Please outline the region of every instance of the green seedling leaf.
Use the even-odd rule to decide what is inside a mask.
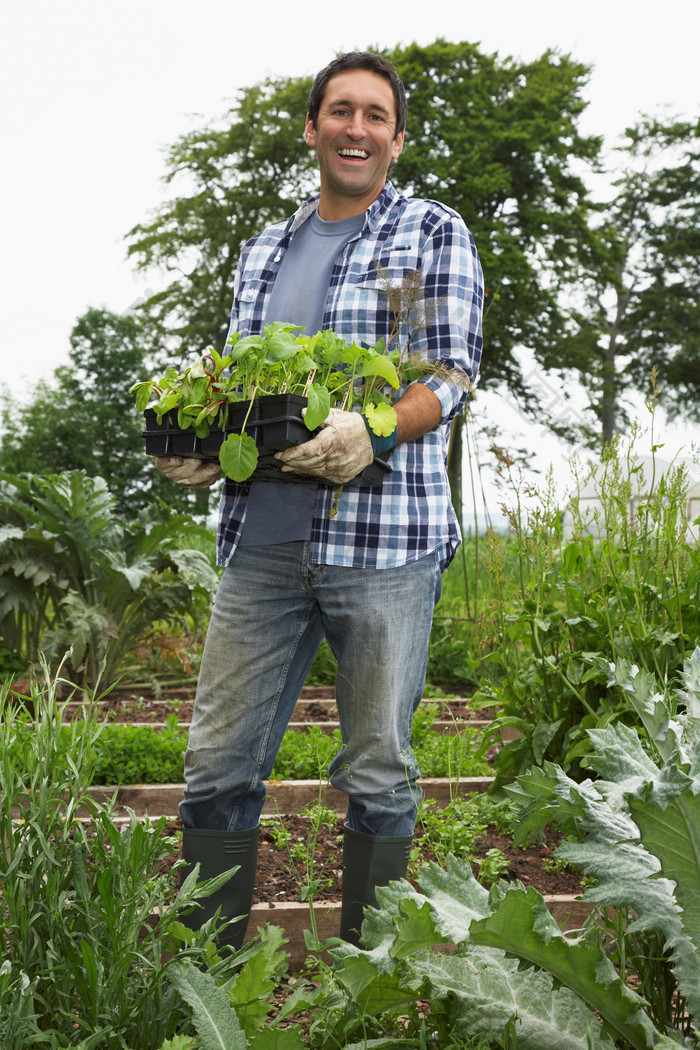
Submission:
[[[354,343],[342,348],[341,346],[338,360],[352,368],[356,367],[357,363],[368,356],[371,351]]]
[[[278,331],[265,338],[265,345],[269,356],[278,361],[285,360],[293,356],[299,351],[299,347],[294,336],[291,332],[285,331]]]
[[[140,386],[136,393],[136,407],[138,411],[143,412],[146,408],[150,399],[153,388],[152,384],[148,383]]]
[[[238,482],[244,481],[252,475],[257,465],[258,459],[258,452],[256,444],[253,438],[245,434],[231,434],[222,443],[219,453],[219,458],[222,470],[226,476]]]
[[[230,352],[232,362],[238,361],[248,355],[251,351],[263,349],[263,340],[261,336],[255,335],[245,337],[237,341]]]
[[[397,424],[397,417],[395,409],[389,405],[385,404],[376,405],[371,403],[365,407],[364,414],[368,421],[373,432],[379,436],[389,436],[396,430]]]
[[[365,377],[377,376],[382,378],[394,388],[399,388],[400,382],[395,365],[386,357],[378,356],[374,356],[362,364],[358,371],[359,375]]]
[[[307,407],[304,417],[305,426],[311,431],[315,430],[328,416],[330,409],[330,394],[328,389],[324,386],[317,384],[313,384],[307,392]]]

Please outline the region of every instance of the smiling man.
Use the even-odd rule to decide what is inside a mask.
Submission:
[[[403,146],[405,130],[397,127],[398,119],[391,85],[385,77],[367,70],[357,69],[337,74],[331,79],[320,104],[306,118],[305,141],[316,149],[321,181],[319,216],[326,221],[342,220],[365,211],[378,197],[385,184],[390,165],[399,155]]]
[[[461,542],[445,471],[450,427],[476,377],[481,353],[482,276],[475,245],[461,217],[440,203],[403,197],[388,180],[389,168],[403,150],[406,121],[406,94],[393,66],[376,53],[354,52],[338,57],[315,77],[303,136],[318,158],[321,193],[304,203],[287,222],[263,230],[243,247],[234,283],[230,330],[251,336],[273,321],[295,322],[311,333],[330,328],[346,340],[368,346],[392,338],[392,318],[382,278],[396,285],[420,272],[422,296],[432,307],[409,321],[410,350],[441,367],[399,390],[391,473],[376,487],[351,482],[387,442],[375,439],[360,413],[332,410],[318,436],[278,455],[290,482],[225,483],[220,510],[218,560],[225,567],[207,632],[185,765],[183,854],[190,867],[199,861],[203,879],[240,865],[235,877],[202,905],[199,922],[221,907],[224,917],[244,916],[220,937],[236,948],[242,943],[254,885],[259,818],[277,751],[320,643],[325,636],[337,660],[336,700],[343,744],[328,768],[331,783],[349,796],[344,838],[341,936],[357,944],[364,906],[376,902],[375,887],[405,874],[421,792],[418,767],[410,743],[412,717],[423,695],[433,611],[440,595],[441,575]],[[216,480],[219,466],[172,458],[158,461],[158,467],[179,483],[199,488]],[[334,486],[344,485],[334,509]]]

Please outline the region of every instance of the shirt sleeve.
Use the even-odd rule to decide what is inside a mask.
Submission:
[[[456,213],[445,210],[444,218],[431,229],[423,245],[421,272],[424,296],[422,307],[425,322],[415,326],[410,349],[430,361],[445,366],[442,370],[418,380],[434,392],[442,405],[442,423],[450,420],[461,410],[471,385],[476,381],[482,352],[483,275],[476,247],[470,231]]]

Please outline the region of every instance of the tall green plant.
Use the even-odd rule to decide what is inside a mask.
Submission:
[[[164,504],[147,508],[127,523],[116,518],[114,501],[104,480],[75,471],[64,474],[45,476],[0,474],[0,637],[26,660],[36,662],[41,655],[59,662],[67,651],[71,679],[89,688],[100,678],[105,688],[114,682],[122,659],[156,620],[177,620],[197,608],[197,603],[208,603],[218,579],[203,552],[187,547],[187,540],[202,530],[187,515],[172,514]]]
[[[509,777],[545,760],[557,761],[574,773],[591,747],[587,729],[634,716],[624,696],[609,693],[599,660],[629,659],[663,679],[673,680],[680,672],[685,657],[700,637],[700,550],[688,542],[686,517],[688,478],[683,465],[661,471],[652,452],[650,469],[634,456],[633,447],[639,433],[637,428],[626,443],[616,440],[582,478],[577,464],[572,465],[574,493],[564,514],[550,478],[544,490],[528,490],[506,453],[501,455],[503,475],[516,497],[509,510],[513,536],[507,540],[491,535],[487,557],[499,606],[500,644],[488,657],[493,680],[476,695],[478,704],[497,704],[502,713],[493,725],[494,733],[505,724],[516,728],[520,736],[499,750],[495,763],[498,773]],[[526,510],[526,498],[535,495],[535,505]],[[501,553],[504,546],[510,547],[507,558]]]
[[[155,1050],[180,1033],[190,1035],[199,1018],[190,997],[183,989],[183,975],[192,964],[205,968],[210,985],[223,987],[233,1023],[251,1032],[262,1023],[271,987],[285,969],[280,930],[271,929],[239,953],[219,957],[214,939],[215,918],[198,931],[187,930],[181,920],[198,898],[216,890],[234,871],[197,886],[198,868],[174,892],[171,880],[159,867],[172,852],[173,842],[164,833],[164,821],[137,821],[132,813],[125,825],[115,822],[112,803],[99,804],[86,792],[93,774],[101,730],[92,710],[83,720],[64,721],[65,708],[56,701],[57,682],[48,677],[43,688],[34,683],[31,698],[36,720],[16,708],[7,685],[0,692],[0,1006],[0,1047],[23,1050],[45,1045],[57,1050],[73,1046],[89,1050]],[[67,752],[60,742],[65,729],[71,738]]]

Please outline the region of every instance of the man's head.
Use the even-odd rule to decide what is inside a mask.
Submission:
[[[322,219],[331,221],[350,217],[366,210],[380,194],[385,184],[390,167],[403,149],[406,106],[404,89],[392,65],[378,55],[365,52],[353,52],[335,59],[317,77],[309,97],[304,139],[316,152],[321,182],[319,214]]]
[[[320,107],[323,101],[328,83],[331,78],[345,71],[356,69],[369,71],[384,77],[389,83],[393,92],[396,122],[394,132],[394,138],[406,129],[407,103],[404,87],[393,65],[381,56],[372,52],[349,52],[336,58],[317,74],[307,101],[308,116],[312,124],[316,126]]]

